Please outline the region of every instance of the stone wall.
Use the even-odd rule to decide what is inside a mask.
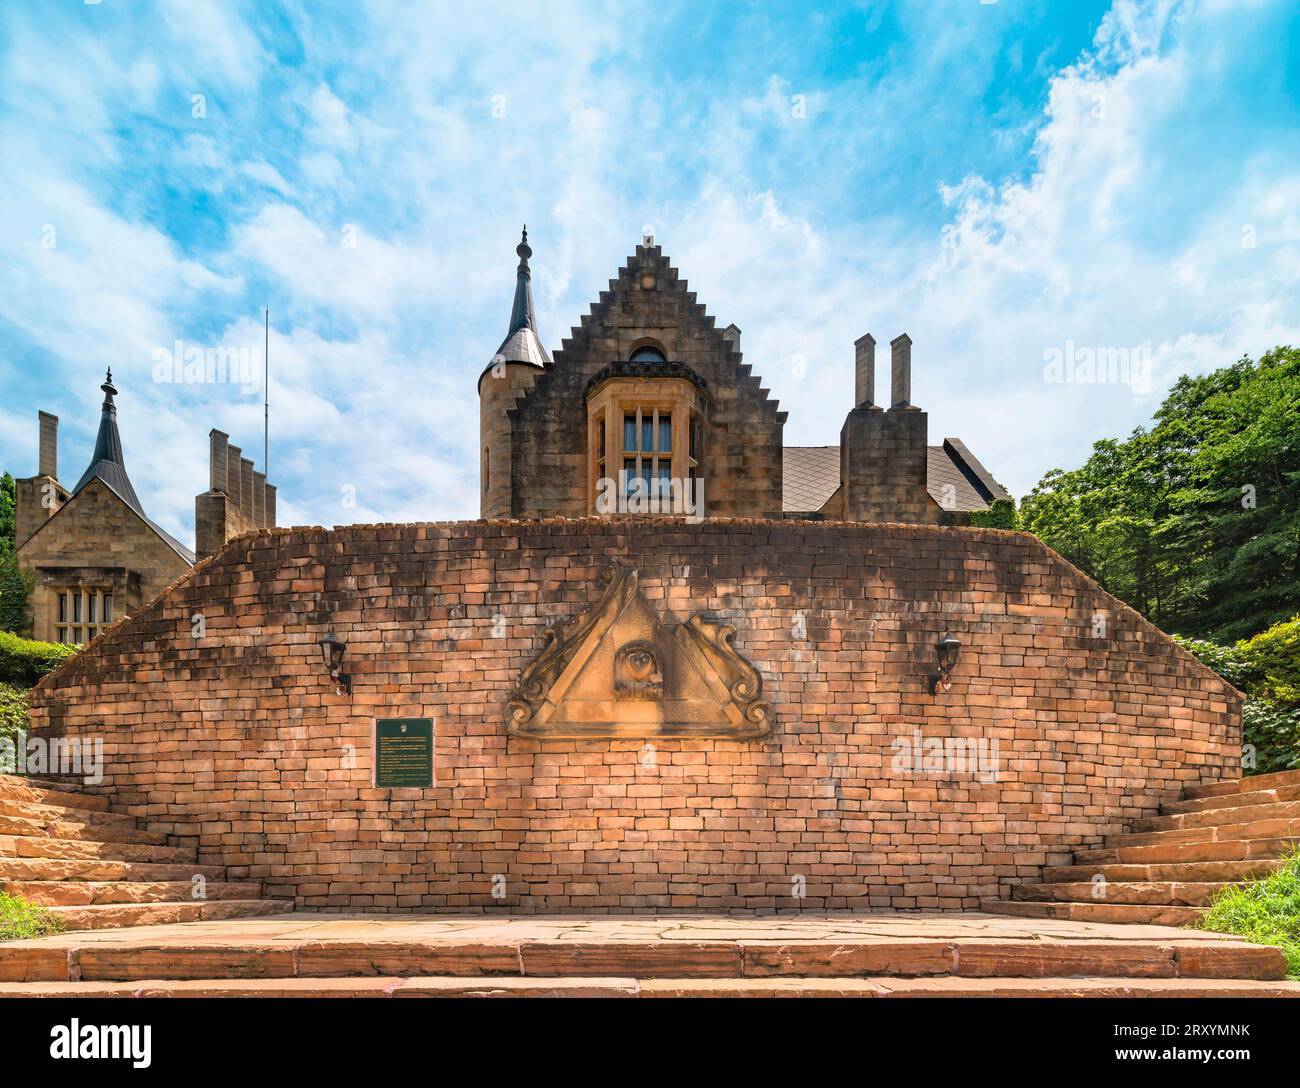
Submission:
[[[33,720],[45,731],[103,736],[108,762],[102,787],[134,814],[200,848],[200,857],[308,906],[349,909],[611,911],[659,908],[966,908],[1140,818],[1188,785],[1239,775],[1240,698],[1230,687],[1031,536],[972,528],[784,522],[583,519],[260,531],[234,542],[42,683],[33,694]],[[764,740],[542,741],[507,737],[503,705],[522,668],[541,650],[546,624],[579,613],[600,594],[599,570],[611,559],[639,570],[641,591],[668,623],[708,609],[737,626],[736,648],[761,671],[776,724]],[[373,788],[374,718],[433,717],[438,782],[428,791]],[[998,742],[996,773],[987,781],[959,769],[909,771],[897,765],[898,742],[919,736]],[[316,642],[329,629],[346,642],[351,696],[329,689]],[[964,643],[949,692],[929,694],[934,642],[948,629]],[[203,615],[207,634],[192,638],[194,614]]]

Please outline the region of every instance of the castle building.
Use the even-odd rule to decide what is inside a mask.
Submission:
[[[197,555],[148,517],[127,473],[114,398],[117,394],[110,370],[101,388],[105,394],[95,447],[89,466],[70,490],[58,478],[58,416],[39,412],[39,459],[37,475],[16,481],[16,537],[18,562],[35,575],[32,603],[33,637],[39,640],[79,644],[88,642],[117,620],[135,611],[191,568]],[[196,498],[196,541],[199,559],[217,550],[228,539],[252,528],[275,525],[275,490],[221,431],[212,430],[210,489]]]
[[[855,398],[835,446],[789,447],[782,440],[787,416],[743,359],[736,325],[721,330],[659,248],[647,237],[552,357],[538,334],[531,292],[527,231],[518,248],[517,280],[508,333],[479,379],[481,514],[484,518],[574,517],[595,514],[664,512],[716,517],[750,517],[945,524],[962,524],[1008,494],[958,437],[929,446],[927,414],[911,401],[911,338],[904,333],[892,340],[889,409],[875,402],[875,338],[865,334],[855,343]]]

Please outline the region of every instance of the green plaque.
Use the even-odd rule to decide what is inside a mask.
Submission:
[[[416,718],[377,719],[375,737],[375,786],[382,788],[427,788],[433,785],[433,744],[434,732],[432,719]]]

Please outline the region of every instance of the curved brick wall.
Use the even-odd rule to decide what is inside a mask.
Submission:
[[[305,905],[358,909],[618,910],[655,908],[967,908],[1145,814],[1187,785],[1239,775],[1240,699],[1232,689],[1031,536],[970,528],[745,521],[558,520],[271,530],[238,539],[46,680],[33,694],[33,720],[47,731],[104,736],[108,762],[103,788],[136,815],[201,847],[201,861],[222,863]],[[607,556],[640,569],[642,591],[670,623],[707,608],[738,626],[737,648],[761,670],[777,723],[764,741],[660,740],[650,761],[640,741],[533,741],[506,738],[502,705],[519,672],[541,646],[543,627],[594,602]],[[422,716],[436,719],[438,783],[430,791],[373,789],[372,732],[374,717]],[[894,741],[920,728],[923,736],[997,739],[1001,758],[997,777],[896,771]],[[924,676],[944,628],[965,643],[950,693],[930,696]],[[315,641],[331,626],[346,642],[352,697],[329,691]],[[193,615],[204,615],[206,636],[192,638]],[[496,874],[504,877],[505,899],[491,896]],[[1103,638],[1092,625],[1099,610],[1107,615]],[[800,877],[807,897],[791,898]]]

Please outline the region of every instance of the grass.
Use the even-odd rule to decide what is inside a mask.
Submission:
[[[44,908],[0,892],[0,942],[41,937],[61,932],[64,926],[60,919]]]
[[[1215,897],[1201,923],[1201,928],[1242,936],[1251,942],[1281,947],[1287,959],[1288,978],[1300,978],[1300,849],[1296,849],[1280,868],[1262,879],[1224,890]]]

